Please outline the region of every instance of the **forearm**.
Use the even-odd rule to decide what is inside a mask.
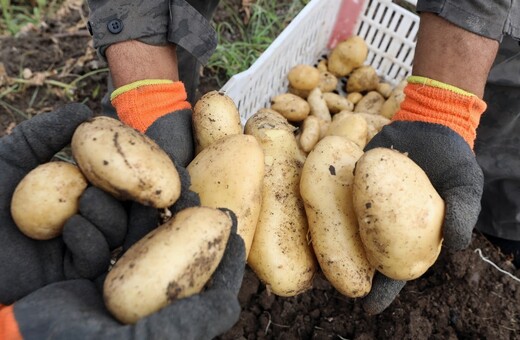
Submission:
[[[456,26],[435,14],[425,12],[420,15],[420,24],[413,68],[413,74],[434,79],[458,87],[482,98],[487,77],[498,50],[498,41],[481,36]]]
[[[136,81],[148,79],[159,79],[176,81],[179,80],[176,50],[175,45],[171,44],[159,46],[150,45],[135,40],[131,40],[114,44],[108,47],[106,51],[106,55],[111,74],[114,87],[118,88]]]

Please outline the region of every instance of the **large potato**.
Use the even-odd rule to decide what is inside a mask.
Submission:
[[[191,207],[181,211],[170,220],[148,234],[132,246],[116,263],[105,279],[103,291],[105,304],[108,310],[120,321],[124,323],[134,323],[141,318],[153,313],[178,299],[199,293],[211,277],[222,259],[231,230],[232,220],[228,214],[218,209],[206,207]]]
[[[316,269],[316,262],[310,245],[307,239],[308,225],[302,200],[299,191],[300,177],[305,158],[287,121],[285,126],[281,123],[277,113],[270,111],[262,111],[262,119],[254,118],[256,114],[246,124],[260,143],[264,152],[265,174],[262,192],[262,207],[248,259],[249,265],[258,276],[270,289],[275,294],[281,296],[294,296],[310,288],[312,284],[312,279]],[[270,121],[277,122],[272,125]]]
[[[392,149],[376,148],[365,152],[356,165],[353,192],[354,206],[360,229],[360,234],[370,262],[379,271],[390,278],[398,280],[410,280],[420,277],[435,261],[440,253],[442,241],[442,226],[445,210],[444,202],[432,185],[424,171],[406,155]]]
[[[232,99],[223,93],[216,91],[210,91],[202,96],[196,103],[193,110],[193,128],[196,151],[197,155],[203,149],[218,140],[228,135],[241,134],[243,130],[238,109]]]
[[[341,293],[352,298],[364,296],[370,291],[373,276],[375,269],[368,261],[359,233],[359,228],[352,201],[352,190],[354,178],[353,172],[356,162],[364,152],[353,142],[343,137],[335,136],[328,136],[321,140],[309,154],[303,168],[300,186],[300,191],[305,204],[313,248],[323,273],[332,285]]]
[[[263,177],[264,179],[264,156],[263,151],[256,139],[252,136],[240,134],[227,136],[217,141],[203,150],[187,167],[191,180],[191,190],[199,194],[202,205],[218,208],[224,207],[234,211],[238,221],[237,232],[244,240],[246,249],[246,257],[249,252],[254,235],[261,207]]]
[[[140,203],[158,208],[165,208],[170,206],[180,197],[181,185],[179,175],[171,159],[153,140],[113,118],[99,116],[81,124],[76,130],[72,138],[72,153],[80,169],[91,183],[121,199],[130,199]]]
[[[40,240],[45,240],[53,238],[61,234],[65,222],[79,210],[79,199],[87,186],[87,181],[76,165],[65,162],[57,161],[40,165],[28,173],[17,186],[13,194],[11,204],[11,215],[16,225],[26,236]]]

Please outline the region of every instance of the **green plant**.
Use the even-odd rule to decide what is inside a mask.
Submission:
[[[304,6],[310,0],[289,1],[267,0],[258,0],[251,4],[249,20],[245,21],[240,13],[227,2],[223,1],[220,5],[224,6],[225,12],[229,17],[215,24],[218,38],[218,45],[215,52],[209,60],[207,67],[215,76],[220,86],[232,76],[247,69],[273,41]]]
[[[55,6],[55,1],[39,0],[35,0],[31,1],[32,5],[27,3],[26,1],[0,0],[0,35],[16,35],[22,28],[28,24],[38,25],[42,22],[45,13],[49,12],[49,9]]]

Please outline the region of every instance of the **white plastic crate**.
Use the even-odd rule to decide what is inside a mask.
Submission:
[[[239,109],[243,125],[259,108],[269,107],[272,96],[287,92],[287,74],[292,67],[298,64],[315,64],[322,55],[327,54],[336,44],[352,35],[358,35],[365,39],[369,48],[369,52],[366,63],[372,65],[385,81],[395,84],[403,79],[410,73],[419,21],[417,15],[389,0],[311,0],[249,69],[234,76],[220,89],[233,99]],[[407,0],[407,2],[415,5],[416,1]]]

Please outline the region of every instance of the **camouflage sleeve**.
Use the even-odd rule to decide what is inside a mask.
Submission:
[[[482,0],[417,0],[417,12],[431,12],[436,13],[445,19],[456,25],[474,33],[499,41],[501,41],[504,34],[510,35],[515,38],[520,38],[520,0],[498,0],[494,1]]]
[[[204,64],[212,54],[216,46],[216,34],[208,19],[193,7],[185,0],[88,0],[89,14],[88,28],[93,38],[94,46],[98,51],[100,56],[104,58],[106,48],[115,43],[128,40],[136,40],[153,45],[164,45],[168,43],[173,43],[179,45]]]

